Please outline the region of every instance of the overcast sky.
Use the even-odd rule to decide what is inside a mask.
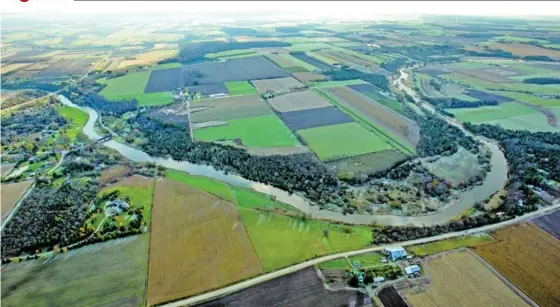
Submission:
[[[355,2],[345,1],[336,2],[332,1],[307,1],[303,2],[297,1],[253,1],[249,2],[237,1],[184,2],[166,1],[98,1],[76,2],[72,0],[29,0],[25,4],[18,0],[2,0],[1,13],[18,12],[58,12],[63,13],[74,12],[89,13],[112,12],[149,12],[164,11],[185,12],[185,14],[201,12],[234,12],[238,13],[268,10],[280,13],[296,12],[303,15],[315,18],[333,18],[342,19],[346,18],[367,19],[382,15],[417,15],[424,14],[508,16],[560,16],[560,2],[554,1],[528,1],[524,2],[514,1],[510,2],[502,1],[458,2],[429,1],[423,2],[417,1],[373,2],[359,1]]]

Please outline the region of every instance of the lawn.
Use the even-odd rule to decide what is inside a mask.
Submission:
[[[194,132],[195,139],[199,141],[210,141],[233,140],[240,139],[243,145],[249,147],[281,147],[294,146],[299,144],[296,138],[282,121],[274,114],[258,116],[240,118],[227,121],[227,125],[196,129]]]
[[[300,212],[297,209],[287,204],[273,200],[270,196],[255,191],[240,187],[232,186],[231,190],[235,199],[235,203],[236,203],[238,207],[245,208],[253,209],[258,208],[277,209],[281,209],[289,211]]]
[[[48,258],[9,264],[3,267],[1,288],[2,292],[2,305],[9,306],[138,306],[144,305],[144,295],[147,271],[149,235],[148,233],[91,245],[64,253],[60,253]]]
[[[234,201],[232,193],[230,189],[229,185],[220,181],[206,177],[200,176],[196,176],[188,174],[187,173],[171,169],[167,169],[165,172],[165,178],[169,179],[173,181],[180,182],[199,189],[206,192],[213,194],[221,198],[232,202]]]
[[[438,253],[463,247],[470,247],[493,241],[493,239],[490,235],[482,234],[480,235],[472,235],[448,239],[431,243],[420,245],[411,246],[406,249],[415,255],[420,257]]]
[[[80,132],[85,125],[88,119],[88,114],[85,112],[79,109],[67,106],[62,106],[57,109],[58,113],[63,117],[68,120],[72,123],[72,127],[66,131],[66,135],[72,140],[74,140]]]
[[[256,94],[258,93],[256,89],[247,81],[232,81],[230,82],[225,82],[225,86],[226,86],[228,90],[230,95],[245,95]]]
[[[491,106],[475,108],[457,109],[450,109],[446,111],[454,114],[456,119],[460,121],[477,123],[489,121],[530,114],[537,113],[538,111],[526,106],[514,102],[502,103],[498,106]]]
[[[111,79],[99,79],[98,82],[107,85],[99,94],[110,100],[116,100],[137,99],[139,107],[165,105],[173,102],[173,100],[170,92],[144,93],[144,90],[149,79],[151,71],[143,71],[139,72],[130,73],[124,76]]]
[[[237,208],[261,262],[264,271],[270,271],[322,255],[349,250],[364,248],[370,245],[372,238],[370,227],[362,226],[347,226],[314,220],[307,220],[266,212],[260,212],[245,208]],[[325,228],[328,232],[326,236],[324,232]]]
[[[346,258],[338,258],[336,259],[324,262],[318,265],[319,269],[336,270],[340,270],[349,269],[352,267]]]
[[[368,267],[380,265],[386,265],[381,262],[382,257],[383,259],[384,257],[382,254],[373,252],[374,253],[368,253],[350,257],[350,260],[352,264],[356,261],[360,261],[360,267]]]
[[[308,84],[310,87],[319,88],[337,87],[342,86],[360,84],[364,84],[368,83],[360,79],[353,79],[351,80],[334,81],[316,82],[309,82]]]
[[[383,140],[357,123],[345,123],[334,125],[304,129],[297,132],[305,141],[313,152],[314,151],[322,161],[334,160],[334,159],[354,156],[383,150],[390,149],[389,145]]]

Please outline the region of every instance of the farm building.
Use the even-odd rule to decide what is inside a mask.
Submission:
[[[407,254],[404,248],[402,247],[388,247],[390,248],[385,248],[385,252],[388,253],[388,257],[393,261],[395,261],[399,259],[407,256]]]
[[[417,265],[414,265],[406,267],[405,266],[404,270],[407,275],[412,275],[416,273],[420,273],[421,271],[420,267]]]
[[[104,208],[105,209],[105,213],[107,216],[111,216],[116,215],[129,208],[129,204],[126,202],[122,200],[117,199],[115,200],[107,201]]]
[[[385,281],[385,278],[382,276],[378,277],[376,277],[373,279],[374,283],[376,283],[377,284]]]

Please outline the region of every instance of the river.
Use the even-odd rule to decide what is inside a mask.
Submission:
[[[151,162],[172,169],[183,171],[193,175],[198,175],[216,179],[234,185],[253,189],[259,192],[274,196],[277,200],[289,204],[305,213],[310,213],[313,218],[330,219],[353,224],[369,224],[373,222],[380,224],[398,226],[411,224],[419,226],[440,224],[448,221],[459,214],[464,210],[472,207],[475,202],[483,200],[502,188],[507,178],[507,165],[504,155],[495,144],[486,143],[492,152],[491,163],[492,167],[482,185],[473,188],[463,193],[451,204],[444,209],[435,213],[421,216],[404,216],[388,215],[344,214],[340,212],[322,210],[317,206],[312,205],[309,201],[295,194],[290,194],[285,191],[266,184],[255,182],[236,175],[230,174],[217,170],[211,166],[195,164],[184,161],[179,161],[168,158],[154,157],[140,150],[110,139],[102,144],[107,147],[112,148],[128,159],[135,162]],[[64,96],[58,95],[63,104],[86,111],[89,115],[88,120],[82,131],[92,140],[98,140],[102,138],[94,129],[94,125],[99,116],[96,110],[90,107],[77,106]]]

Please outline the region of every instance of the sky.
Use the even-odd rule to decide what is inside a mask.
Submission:
[[[513,17],[536,16],[560,16],[560,2],[554,1],[491,1],[470,2],[460,1],[389,1],[385,2],[373,1],[211,1],[207,2],[199,1],[86,1],[60,0],[29,0],[25,4],[19,0],[2,0],[1,13],[25,12],[32,13],[41,12],[64,13],[83,13],[92,14],[108,12],[119,13],[157,12],[170,11],[192,14],[203,12],[228,12],[240,14],[267,10],[282,13],[296,13],[301,16],[313,18],[358,19],[369,19],[384,15],[419,15],[423,14],[440,15],[508,16]]]

